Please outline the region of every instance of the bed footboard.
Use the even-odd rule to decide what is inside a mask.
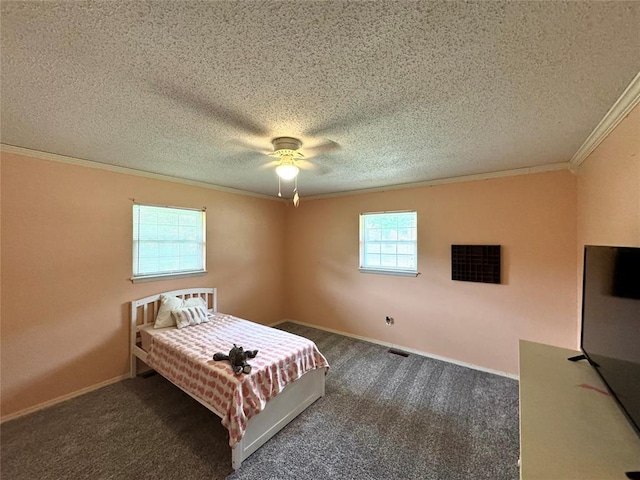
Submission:
[[[246,431],[242,439],[232,450],[232,468],[236,470],[241,467],[242,462],[259,448],[315,401],[325,394],[325,368],[310,371],[288,386],[279,394],[268,402],[264,410],[249,420]]]

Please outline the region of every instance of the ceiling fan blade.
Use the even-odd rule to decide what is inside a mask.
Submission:
[[[311,162],[307,160],[296,160],[296,164],[301,170],[305,171],[309,171],[319,175],[323,175],[331,171],[324,163],[318,162]]]
[[[216,121],[255,136],[265,136],[269,133],[265,128],[244,115],[202,96],[195,92],[189,91],[174,85],[152,83],[152,88],[155,93],[164,96],[180,103],[203,115]]]
[[[258,168],[263,169],[274,168],[280,164],[281,163],[279,160],[276,160],[260,165],[260,167]]]
[[[266,149],[262,147],[243,140],[233,139],[226,142],[229,144],[243,149],[250,150],[263,155],[269,155],[273,154],[272,149]]]
[[[351,114],[322,123],[304,133],[309,136],[323,136],[327,134],[338,133],[345,130],[377,121],[384,117],[390,116],[400,109],[400,104],[387,103],[374,108],[364,109],[360,109],[355,113]]]
[[[302,148],[301,150],[306,158],[311,158],[320,154],[327,153],[341,149],[340,145],[336,142],[328,139],[317,145],[307,148]]]
[[[306,160],[296,160],[296,166],[297,166],[302,170],[313,171],[317,169],[317,166],[313,163],[310,162]]]
[[[254,151],[249,150],[225,155],[220,158],[220,162],[225,165],[234,165],[240,167],[253,168],[261,162],[262,155]]]

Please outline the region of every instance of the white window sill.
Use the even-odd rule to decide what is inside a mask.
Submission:
[[[391,275],[398,276],[417,277],[420,273],[417,271],[393,270],[376,269],[364,268],[359,268],[360,273],[376,274]]]
[[[141,283],[146,282],[167,280],[181,278],[185,278],[206,275],[208,272],[205,270],[199,271],[166,274],[151,275],[132,277],[130,280],[134,283]]]

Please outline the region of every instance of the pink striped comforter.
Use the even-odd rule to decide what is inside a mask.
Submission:
[[[232,448],[242,439],[249,419],[261,411],[269,400],[278,394],[288,385],[310,370],[328,367],[328,363],[312,341],[302,337],[224,314],[217,313],[211,322],[181,329],[173,329],[155,334],[152,338],[147,358],[147,364],[171,381],[209,405],[222,416],[222,423],[229,431],[229,443]],[[247,359],[253,371],[249,374],[234,375],[228,362],[215,362],[212,355],[217,352],[228,353],[234,343],[246,350],[260,350],[254,359]]]

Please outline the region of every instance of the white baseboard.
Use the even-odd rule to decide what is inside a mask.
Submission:
[[[42,410],[63,402],[77,397],[123,380],[129,378],[128,373],[105,381],[56,398],[28,408],[23,410],[6,415],[0,418],[0,424],[5,422],[11,420]]]
[[[270,326],[274,326],[285,322],[289,322],[341,335],[388,347],[402,350],[411,353],[454,364],[472,369],[489,373],[517,380],[519,380],[519,375],[491,369],[450,358],[441,356],[418,350],[387,342],[382,341],[372,338],[349,333],[317,325],[290,319],[285,319]]]

